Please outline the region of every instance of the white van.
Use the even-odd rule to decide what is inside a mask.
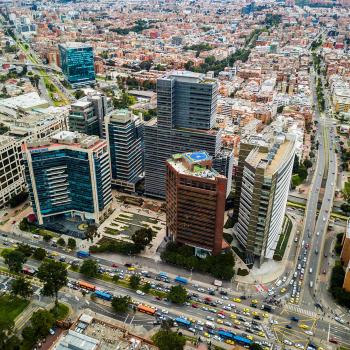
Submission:
[[[282,284],[282,280],[279,280],[275,283],[276,285],[278,287]]]
[[[309,270],[310,275],[312,273],[313,269],[311,267]]]
[[[33,238],[38,239],[40,238],[40,236],[36,234],[35,235],[34,233]]]
[[[313,288],[313,281],[310,281],[310,288]]]

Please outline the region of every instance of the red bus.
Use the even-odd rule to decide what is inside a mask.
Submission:
[[[156,311],[157,310],[151,307],[147,306],[146,306],[142,304],[139,304],[137,308],[138,311],[144,313],[151,315],[154,315]]]
[[[83,281],[79,281],[78,283],[80,288],[83,288],[91,291],[95,291],[96,290],[96,286],[93,285]]]

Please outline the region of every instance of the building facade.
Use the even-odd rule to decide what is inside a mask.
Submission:
[[[212,159],[207,152],[203,151],[190,153],[178,154],[173,155],[166,163],[167,172],[166,181],[166,222],[167,236],[171,239],[177,242],[194,247],[198,256],[204,256],[208,254],[221,254],[223,243],[223,232],[227,179],[212,168]]]
[[[69,116],[69,130],[72,131],[82,133],[89,135],[96,135],[104,138],[104,120],[105,116],[113,110],[112,99],[100,93],[95,94],[91,94],[80,99],[71,105],[71,110]]]
[[[144,170],[143,151],[143,125],[138,116],[133,115],[131,111],[125,109],[113,111],[106,116],[105,127],[111,159],[112,179],[112,185],[134,193],[136,183],[142,178]]]
[[[31,202],[39,224],[44,224],[57,216],[70,217],[79,217],[83,220],[87,220],[99,224],[108,214],[111,208],[112,197],[109,153],[106,141],[100,139],[96,136],[91,136],[65,131],[55,134],[51,139],[33,141],[23,145],[25,172],[26,180],[28,185]]]
[[[256,146],[252,147],[245,159],[243,169],[241,182],[238,221],[235,227],[237,239],[244,248],[248,257],[253,261],[254,257],[258,257],[261,264],[266,259],[272,259],[280,236],[284,219],[295,153],[295,141],[293,136],[281,134],[276,137],[272,145],[268,148]],[[249,147],[242,148],[248,152]]]
[[[0,135],[0,208],[4,207],[9,200],[16,195],[24,191],[26,187],[24,179],[23,168],[21,162],[22,157],[21,152],[21,142],[12,137]]]
[[[59,44],[60,59],[61,69],[67,80],[74,88],[76,87],[89,85],[94,84],[96,79],[95,75],[94,60],[93,48],[87,44],[76,42],[68,42],[64,44]]]
[[[177,72],[157,80],[157,121],[152,120],[145,124],[145,194],[154,197],[165,198],[165,180],[166,176],[165,161],[174,154],[202,150],[206,151],[214,158],[229,158],[228,162],[219,161],[216,165],[223,165],[225,169],[217,168],[219,172],[230,178],[232,177],[232,152],[223,153],[222,138],[222,132],[215,128],[217,97],[217,82],[212,79],[208,79],[205,75],[187,72]],[[230,167],[225,166],[230,163]]]

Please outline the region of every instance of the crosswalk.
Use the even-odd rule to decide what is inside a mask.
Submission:
[[[319,315],[315,312],[310,310],[304,309],[300,307],[297,305],[290,304],[286,304],[285,309],[286,309],[293,312],[307,316],[315,318]]]

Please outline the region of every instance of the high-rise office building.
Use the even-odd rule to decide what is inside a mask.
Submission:
[[[60,62],[62,71],[65,76],[67,80],[74,88],[76,87],[85,86],[90,84],[94,84],[96,79],[95,75],[94,60],[93,48],[89,45],[83,43],[77,42],[66,42],[68,43],[58,45],[60,54]]]
[[[238,221],[235,227],[237,239],[245,249],[249,262],[253,262],[254,257],[258,257],[260,263],[273,257],[281,232],[285,213],[291,178],[295,153],[295,140],[292,135],[284,134],[280,134],[275,137],[271,145],[262,147],[257,144],[245,145],[240,145],[245,157],[244,163],[239,164],[241,167],[240,196],[239,204]],[[237,176],[240,171],[238,168]]]
[[[167,236],[179,243],[185,244],[194,247],[198,256],[204,256],[209,254],[219,255],[223,247],[223,232],[227,178],[212,168],[212,159],[207,152],[203,151],[189,153],[179,154],[173,155],[166,163],[167,170],[166,181],[166,220]]]
[[[143,170],[143,125],[138,116],[133,115],[132,112],[125,109],[120,110],[116,110],[107,115],[105,121],[106,125],[105,127],[111,159],[112,179],[112,185],[128,191],[135,192],[135,184],[142,178]]]
[[[98,224],[107,216],[111,208],[112,196],[111,187],[110,163],[107,142],[96,136],[90,136],[67,131],[61,131],[49,139],[33,141],[23,145],[25,173],[33,209],[39,224],[45,224],[57,216],[70,217],[78,217]]]
[[[153,120],[145,124],[145,194],[163,199],[165,195],[165,177],[166,173],[165,164],[166,160],[176,153],[202,150],[206,151],[213,157],[214,164],[225,168],[215,168],[230,179],[232,175],[232,152],[224,152],[222,145],[222,131],[215,129],[217,97],[217,81],[209,79],[203,74],[187,72],[176,72],[157,80],[157,121]]]
[[[100,93],[96,93],[87,95],[75,102],[71,106],[71,110],[69,116],[69,130],[90,135],[96,135],[104,138],[104,120],[105,116],[113,110],[112,99]]]
[[[13,197],[25,190],[25,183],[24,179],[23,168],[21,164],[22,157],[21,150],[21,141],[9,136],[0,135],[0,208],[2,207]]]

